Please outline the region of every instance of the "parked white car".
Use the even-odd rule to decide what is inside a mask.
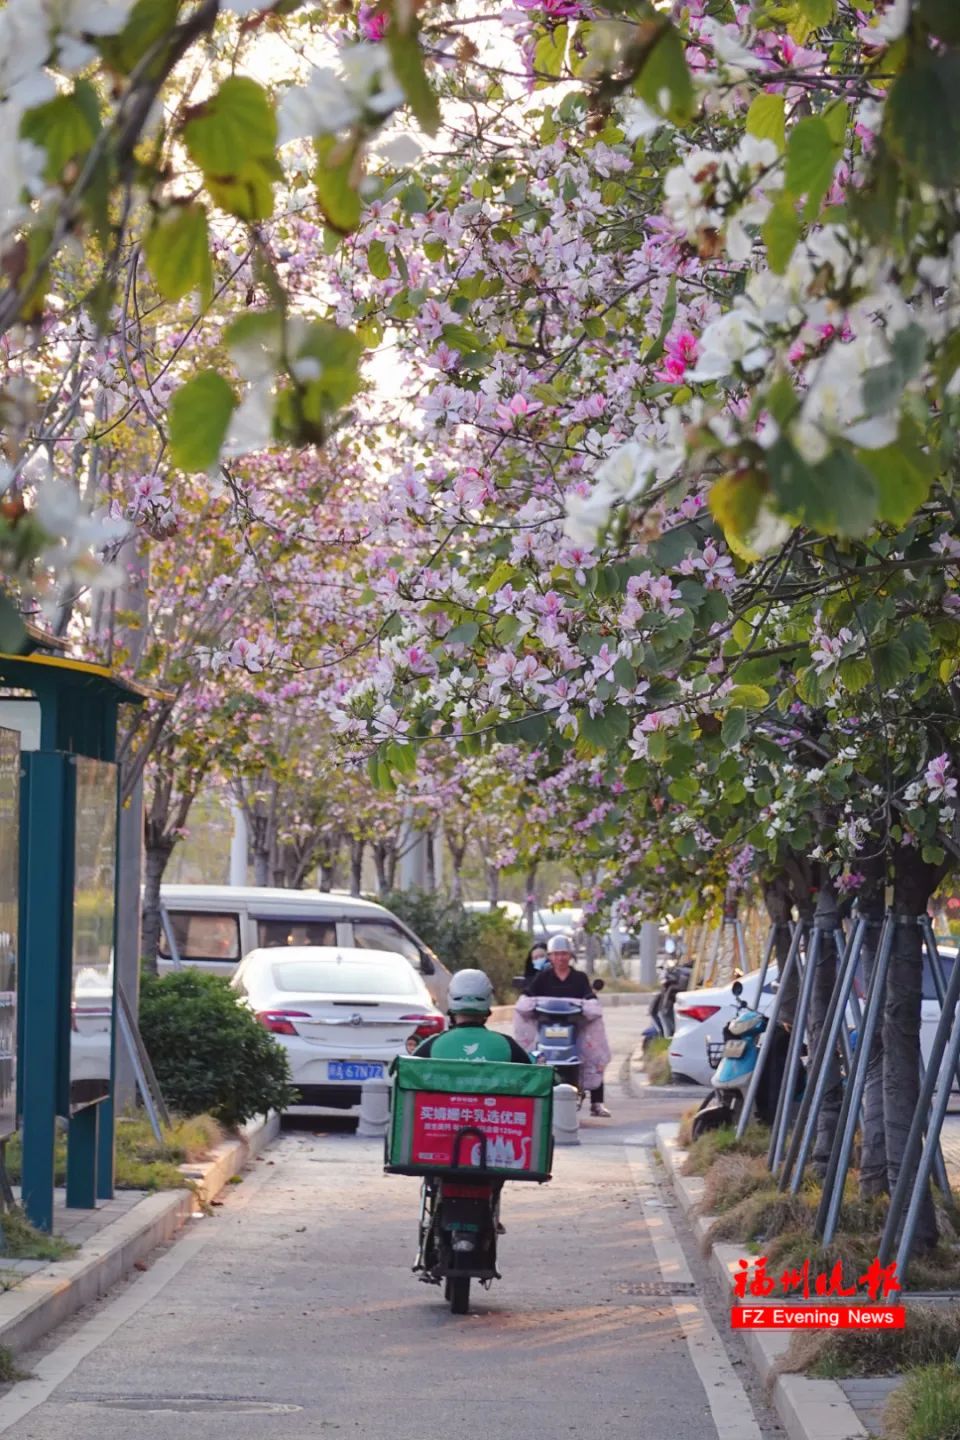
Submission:
[[[713,1069],[708,1060],[707,1045],[721,1042],[724,1025],[736,1012],[731,983],[722,987],[709,987],[679,993],[675,1007],[676,1031],[670,1042],[669,1056],[672,1079],[710,1086]],[[924,956],[922,987],[921,1055],[927,1064],[940,1012],[928,959]],[[766,1015],[771,1009],[778,982],[777,966],[771,965],[757,1007],[757,984],[760,974],[759,970],[743,977],[744,999]],[[948,983],[958,952],[956,941],[943,941],[938,945],[944,982]],[[855,983],[862,998],[859,976]]]
[[[243,959],[231,982],[231,987],[287,1052],[293,1084],[300,1093],[300,1103],[291,1110],[358,1115],[363,1080],[385,1077],[391,1061],[445,1026],[444,1016],[433,1004],[423,981],[403,956],[386,951],[329,946],[313,947],[256,948]]]

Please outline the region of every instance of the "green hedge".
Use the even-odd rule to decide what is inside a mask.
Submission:
[[[210,1114],[230,1129],[257,1115],[295,1103],[286,1054],[248,1009],[240,1005],[225,979],[187,969],[160,977],[146,975],[142,982],[139,1025],[165,1100],[171,1110],[182,1116]]]
[[[395,891],[379,898],[379,902],[408,924],[452,971],[468,968],[481,969],[490,977],[500,1003],[509,1003],[516,997],[511,983],[514,975],[521,973],[530,941],[501,911],[485,912],[468,911],[458,902],[421,891],[400,892]]]

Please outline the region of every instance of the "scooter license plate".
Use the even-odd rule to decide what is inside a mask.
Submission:
[[[543,1030],[543,1034],[546,1039],[565,1039],[568,1034],[568,1026],[546,1026]]]
[[[724,1046],[724,1052],[725,1057],[733,1059],[740,1059],[744,1054],[748,1043],[743,1039],[727,1040]]]

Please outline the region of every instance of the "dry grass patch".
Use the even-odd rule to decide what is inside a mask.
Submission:
[[[705,1174],[703,1197],[699,1210],[702,1215],[722,1215],[731,1210],[756,1192],[770,1188],[771,1176],[763,1157],[731,1153],[719,1157]]]
[[[954,1359],[960,1345],[960,1306],[911,1306],[904,1330],[822,1330],[793,1332],[788,1348],[775,1367],[778,1372],[803,1373],[819,1378],[892,1375],[912,1367],[935,1364]]]
[[[645,1051],[643,1058],[644,1067],[650,1085],[666,1085],[671,1082],[672,1076],[669,1058],[669,1053],[670,1040],[664,1036],[650,1041]]]
[[[723,1156],[733,1154],[744,1156],[765,1156],[769,1145],[769,1131],[766,1127],[753,1123],[748,1126],[742,1139],[738,1140],[734,1127],[725,1127],[710,1131],[688,1145],[687,1157],[684,1166],[684,1173],[690,1175],[705,1176],[716,1160]]]

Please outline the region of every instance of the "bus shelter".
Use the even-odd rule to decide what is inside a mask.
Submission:
[[[150,693],[96,665],[47,654],[0,655],[0,1125],[0,1143],[17,1128],[22,1138],[22,1204],[31,1223],[48,1232],[53,1226],[57,1117],[67,1121],[67,1206],[89,1209],[113,1195],[115,1118],[112,1098],[115,1067],[117,992],[115,953],[117,842],[119,793],[116,747],[119,706],[143,703]]]

